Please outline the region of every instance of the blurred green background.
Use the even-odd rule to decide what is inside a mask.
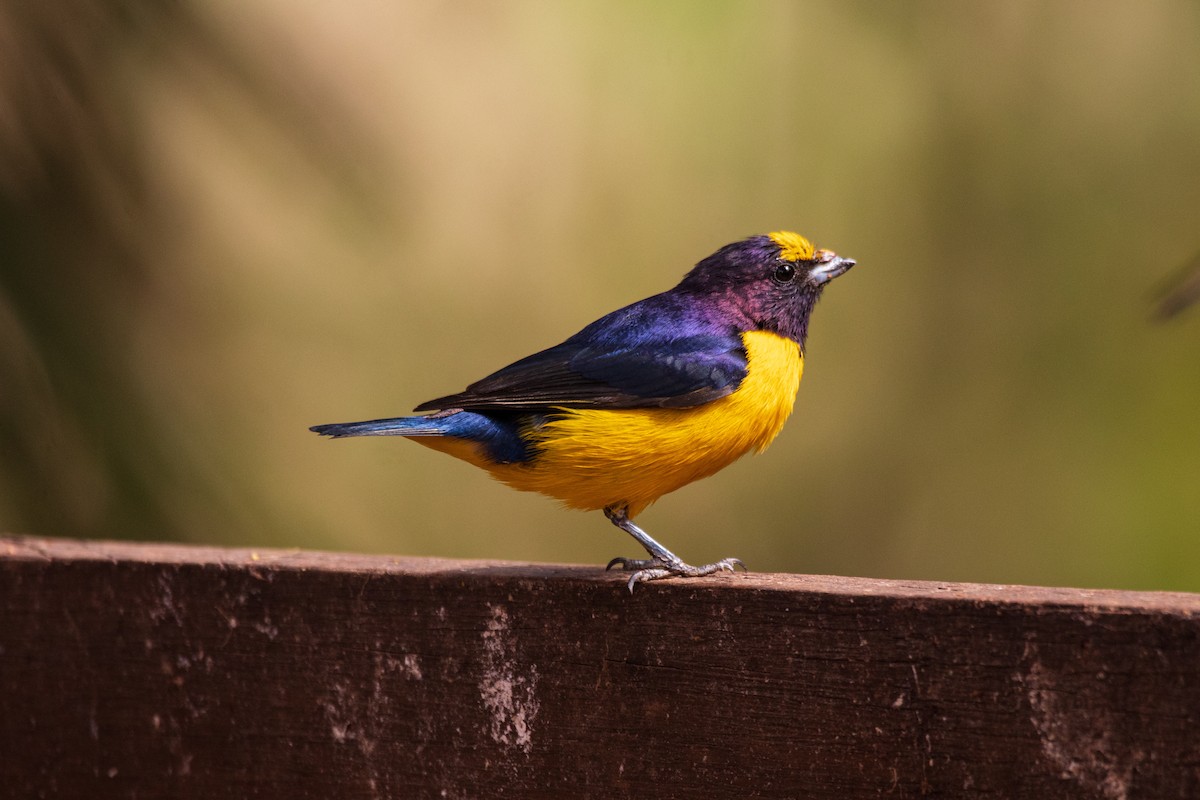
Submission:
[[[1161,325],[1149,319],[1154,290],[1200,248],[1200,6],[1192,2],[806,3],[283,2],[146,4],[80,0],[68,5],[7,2],[0,17],[0,531],[593,563],[638,549],[598,513],[565,512],[543,497],[513,493],[467,465],[396,439],[320,441],[308,425],[395,415],[569,335],[600,314],[666,288],[716,247],[750,234],[793,228],[861,265],[831,287],[817,312],[796,413],[770,451],[665,498],[639,521],[693,564],[736,554],[757,570],[981,581],[1200,590],[1200,308]]]

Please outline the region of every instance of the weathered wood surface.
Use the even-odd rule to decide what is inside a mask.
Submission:
[[[0,538],[0,797],[263,798],[871,797],[1200,798],[1200,595],[1070,590],[756,574],[642,585],[631,597],[622,577],[592,568]]]

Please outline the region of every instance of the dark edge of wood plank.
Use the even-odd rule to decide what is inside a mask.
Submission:
[[[0,534],[0,559],[55,560],[207,565],[234,568],[268,567],[278,569],[407,575],[485,575],[533,581],[563,579],[606,584],[623,590],[629,574],[604,570],[602,565],[592,565],[358,554],[342,552],[270,548],[228,548],[185,544],[107,540],[80,540]],[[1056,607],[1141,611],[1160,611],[1188,615],[1200,615],[1200,593],[1050,587],[1030,585],[899,580],[807,574],[750,572],[710,576],[701,580],[673,580],[640,585],[636,591],[692,589],[702,586],[720,587],[721,591],[770,591],[918,599],[931,601],[960,600],[994,603],[1039,604]]]

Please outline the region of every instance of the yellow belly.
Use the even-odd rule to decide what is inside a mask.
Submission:
[[[564,409],[561,416],[528,433],[539,454],[530,463],[490,465],[473,443],[461,440],[415,439],[421,443],[463,459],[489,471],[497,479],[517,489],[549,495],[576,509],[599,509],[611,506],[626,506],[631,519],[664,494],[715,473],[752,450],[762,452],[775,437],[792,411],[804,364],[798,343],[768,332],[754,331],[742,335],[748,358],[747,375],[736,392],[710,403],[691,409],[624,409],[620,410]]]

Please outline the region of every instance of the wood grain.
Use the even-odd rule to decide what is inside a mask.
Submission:
[[[1098,591],[755,574],[642,585],[631,597],[622,576],[584,567],[4,538],[0,549],[0,797],[253,798],[871,797],[1200,798],[1200,595]]]

